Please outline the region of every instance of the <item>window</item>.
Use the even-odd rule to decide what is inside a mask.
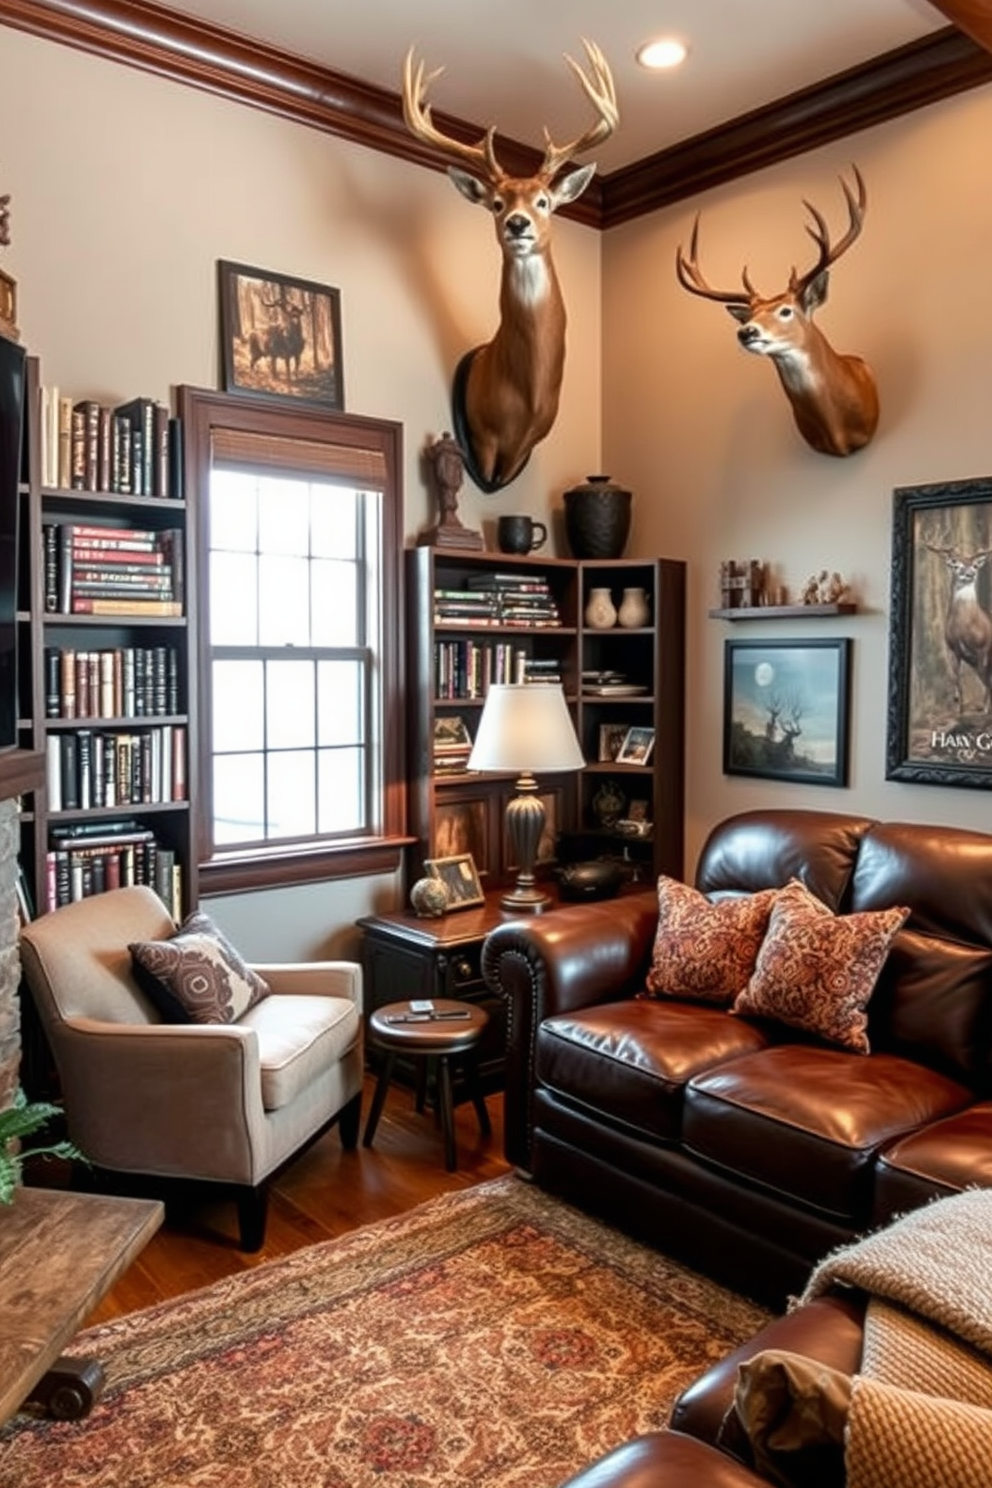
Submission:
[[[188,445],[187,469],[196,487],[198,585],[200,875],[216,891],[396,868],[403,840],[402,733],[399,708],[401,496],[399,488],[400,431],[394,424],[182,389],[180,408]]]

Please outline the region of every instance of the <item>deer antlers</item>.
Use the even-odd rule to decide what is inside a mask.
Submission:
[[[415,59],[415,52],[411,46],[404,61],[402,98],[405,123],[415,137],[473,168],[489,181],[501,180],[504,174],[496,159],[494,145],[495,125],[491,126],[477,144],[472,145],[445,134],[434,124],[427,96],[432,83],[444,72],[443,66],[426,74],[424,63]],[[589,74],[567,53],[565,59],[599,117],[584,132],[564,145],[555,145],[546,126],[544,158],[534,178],[548,184],[569,159],[603,141],[615,131],[620,119],[614,84],[608,64],[601,50],[595,43],[582,38],[590,69]]]
[[[837,244],[831,245],[829,228],[823,215],[813,204],[804,198],[803,204],[813,219],[813,225],[805,224],[805,230],[818,246],[818,259],[807,272],[799,276],[794,266],[790,272],[789,291],[801,300],[812,285],[856,240],[862,230],[867,201],[866,188],[858,166],[851,165],[857,188],[857,197],[842,175],[840,179],[848,209],[849,227]],[[725,304],[748,304],[762,298],[749,279],[747,267],[742,270],[743,296],[739,290],[729,291],[715,289],[707,283],[698,265],[698,236],[699,214],[694,219],[688,257],[684,255],[680,244],[676,256],[676,269],[680,284],[691,293]]]

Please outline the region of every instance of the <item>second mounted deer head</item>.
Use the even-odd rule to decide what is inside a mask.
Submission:
[[[698,215],[694,223],[687,257],[679,246],[676,256],[677,277],[685,290],[722,303],[739,323],[738,341],[746,350],[771,358],[790,402],[798,431],[813,449],[833,456],[846,456],[868,444],[877,429],[879,402],[874,375],[861,357],[836,353],[813,321],[813,312],[826,300],[830,268],[853,243],[861,232],[867,200],[863,178],[854,166],[857,196],[841,177],[849,218],[847,232],[833,245],[825,218],[809,201],[803,202],[813,221],[805,227],[819,249],[815,263],[801,277],[793,266],[785,292],[765,298],[752,285],[746,267],[742,273],[743,290],[717,290],[707,284],[698,266]]]
[[[427,75],[411,50],[406,56],[403,84],[404,115],[409,131],[459,164],[449,166],[449,174],[461,194],[492,212],[501,253],[500,324],[491,341],[466,353],[456,369],[452,394],[454,428],[471,478],[486,492],[498,491],[520,474],[534,446],[548,434],[556,418],[564,366],[566,312],[551,254],[551,214],[579,197],[596,172],[594,163],[560,174],[569,159],[610,137],[619,123],[613,79],[605,59],[595,43],[584,41],[589,73],[570,57],[565,58],[593,107],[596,119],[585,132],[565,145],[555,145],[546,129],[544,158],[534,176],[510,177],[497,164],[492,126],[475,146],[445,136],[433,123],[427,93],[438,72]]]

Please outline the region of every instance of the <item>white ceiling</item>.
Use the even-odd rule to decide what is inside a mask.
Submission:
[[[588,106],[562,60],[564,51],[582,59],[582,37],[594,39],[607,55],[616,81],[621,120],[617,135],[591,155],[606,173],[948,25],[928,0],[612,0],[408,0],[182,0],[170,6],[393,92],[399,92],[403,56],[414,43],[430,68],[445,66],[431,94],[437,111],[489,126],[522,143],[541,145],[545,123],[556,140],[573,137],[588,123]],[[634,50],[643,40],[662,34],[679,36],[691,46],[688,61],[674,72],[649,75],[634,63]]]

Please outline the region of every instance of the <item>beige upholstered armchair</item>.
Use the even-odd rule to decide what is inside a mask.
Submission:
[[[130,944],[169,942],[178,929],[155,893],[144,887],[126,887],[90,897],[40,917],[22,929],[21,962],[58,1070],[69,1135],[96,1168],[120,1172],[187,1178],[236,1186],[242,1249],[258,1250],[264,1242],[267,1178],[336,1119],[345,1148],[357,1145],[363,1066],[361,968],[344,961],[256,966],[270,993],[230,1022],[166,1022],[135,976]]]

